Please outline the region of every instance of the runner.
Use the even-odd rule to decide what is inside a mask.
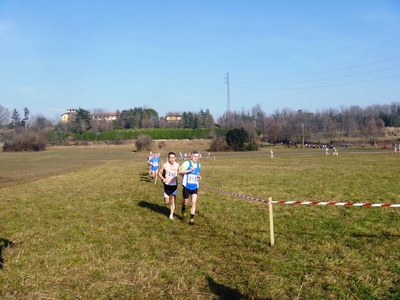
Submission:
[[[149,153],[147,157],[147,162],[149,170],[149,175],[151,180],[153,180],[152,175],[151,166],[149,162],[150,162],[150,160],[153,156],[153,152],[151,151],[149,151]]]
[[[191,154],[191,160],[185,161],[179,169],[179,174],[183,175],[182,182],[183,188],[182,192],[183,196],[182,211],[182,217],[186,217],[186,206],[188,205],[189,197],[191,197],[191,212],[189,224],[194,226],[194,217],[196,209],[196,204],[198,196],[198,192],[199,182],[202,178],[200,174],[200,170],[201,166],[198,162],[200,155],[198,151],[193,151]]]
[[[155,185],[157,182],[158,172],[160,160],[160,158],[156,156],[158,155],[155,153],[153,153],[151,158],[150,159],[148,163],[150,167],[151,173],[151,180],[154,180]]]
[[[164,200],[167,205],[170,204],[170,212],[169,219],[173,220],[174,218],[175,205],[176,201],[176,197],[178,189],[177,182],[177,177],[179,169],[179,163],[175,162],[176,156],[174,152],[168,152],[168,161],[163,164],[159,172],[159,176],[163,183],[164,187]]]

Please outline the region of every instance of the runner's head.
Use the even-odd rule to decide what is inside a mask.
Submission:
[[[200,155],[199,151],[195,150],[191,152],[191,158],[193,161],[197,161],[199,159]]]
[[[171,164],[175,161],[176,155],[174,152],[169,152],[168,155],[168,160],[170,164],[171,162]]]

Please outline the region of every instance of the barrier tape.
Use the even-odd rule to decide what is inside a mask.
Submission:
[[[339,206],[347,206],[368,207],[391,207],[400,208],[400,204],[385,204],[363,203],[341,202],[327,202],[305,201],[271,201],[272,204],[284,204],[291,205],[289,204],[300,205],[316,205]],[[229,192],[214,188],[201,185],[203,188],[221,193],[241,198],[252,201],[268,204],[270,201],[257,198],[238,194],[236,193]]]

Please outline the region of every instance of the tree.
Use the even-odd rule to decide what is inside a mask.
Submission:
[[[31,126],[30,127],[35,130],[37,131],[41,131],[43,129],[47,127],[52,127],[53,125],[53,121],[44,117],[43,115],[39,114],[37,115],[32,117],[30,122]]]
[[[281,137],[283,130],[282,125],[278,122],[273,122],[273,123],[269,125],[266,129],[265,133],[268,139],[274,142],[274,144],[281,139]]]
[[[10,128],[12,128],[14,129],[21,125],[21,120],[19,111],[17,111],[14,107],[14,109],[11,114],[11,119]]]
[[[0,106],[0,126],[7,124],[9,124],[10,118],[10,114],[9,110],[1,105]]]
[[[244,151],[245,149],[245,143],[248,139],[248,135],[246,131],[242,126],[239,130],[239,128],[235,128],[228,131],[226,135],[226,141],[229,147],[235,151]]]
[[[76,113],[75,118],[73,125],[73,131],[76,133],[82,134],[84,133],[91,128],[90,118],[89,113],[90,115],[90,111],[82,108],[79,108]]]
[[[378,128],[377,128],[375,119],[370,119],[367,124],[367,126],[366,131],[371,141],[373,140],[375,145],[376,142],[376,136],[378,132]]]
[[[150,108],[145,108],[147,109],[143,109],[142,113],[141,124],[142,128],[146,128],[159,127],[159,119],[158,114],[155,110]]]
[[[26,127],[26,123],[29,119],[29,116],[30,112],[28,108],[26,106],[24,109],[24,117],[21,122],[21,126],[24,127]]]
[[[260,104],[256,104],[258,105],[252,107],[252,113],[254,121],[255,121],[256,127],[262,131],[263,131],[265,127],[265,122],[264,124],[265,118],[265,113],[262,109]]]
[[[325,130],[324,134],[325,138],[329,140],[330,141],[328,142],[333,144],[338,130],[336,125],[338,125],[330,118],[326,118],[325,121]]]
[[[114,128],[122,127],[125,128],[150,128],[159,126],[159,120],[158,113],[154,109],[148,108],[135,107],[128,110],[123,110],[120,114],[117,122],[113,123]]]
[[[185,128],[194,128],[194,114],[192,112],[188,112],[187,115],[187,123],[185,123]]]
[[[200,128],[198,119],[199,118],[195,117],[193,123],[193,129],[196,129]]]
[[[204,127],[207,128],[213,128],[215,127],[215,123],[213,117],[210,113],[209,109],[206,109],[204,117]]]

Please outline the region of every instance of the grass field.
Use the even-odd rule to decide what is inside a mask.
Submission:
[[[400,208],[377,208],[299,205],[274,205],[275,245],[270,247],[268,208],[265,204],[211,191],[204,187],[210,187],[267,200],[330,201],[383,203],[400,203],[400,155],[389,150],[365,151],[339,149],[339,157],[325,156],[324,150],[276,150],[272,160],[267,151],[251,153],[212,153],[212,160],[202,160],[202,177],[195,226],[189,226],[187,218],[183,219],[177,214],[174,221],[168,220],[168,209],[163,203],[161,183],[154,184],[149,181],[144,152],[133,152],[129,147],[77,148],[53,148],[37,153],[0,153],[0,246],[7,240],[15,242],[12,246],[0,248],[3,267],[0,271],[0,298],[5,299],[400,299]],[[160,150],[164,161],[168,151],[174,149],[164,148]],[[178,203],[183,199],[179,192]],[[175,149],[183,152],[191,149]]]

